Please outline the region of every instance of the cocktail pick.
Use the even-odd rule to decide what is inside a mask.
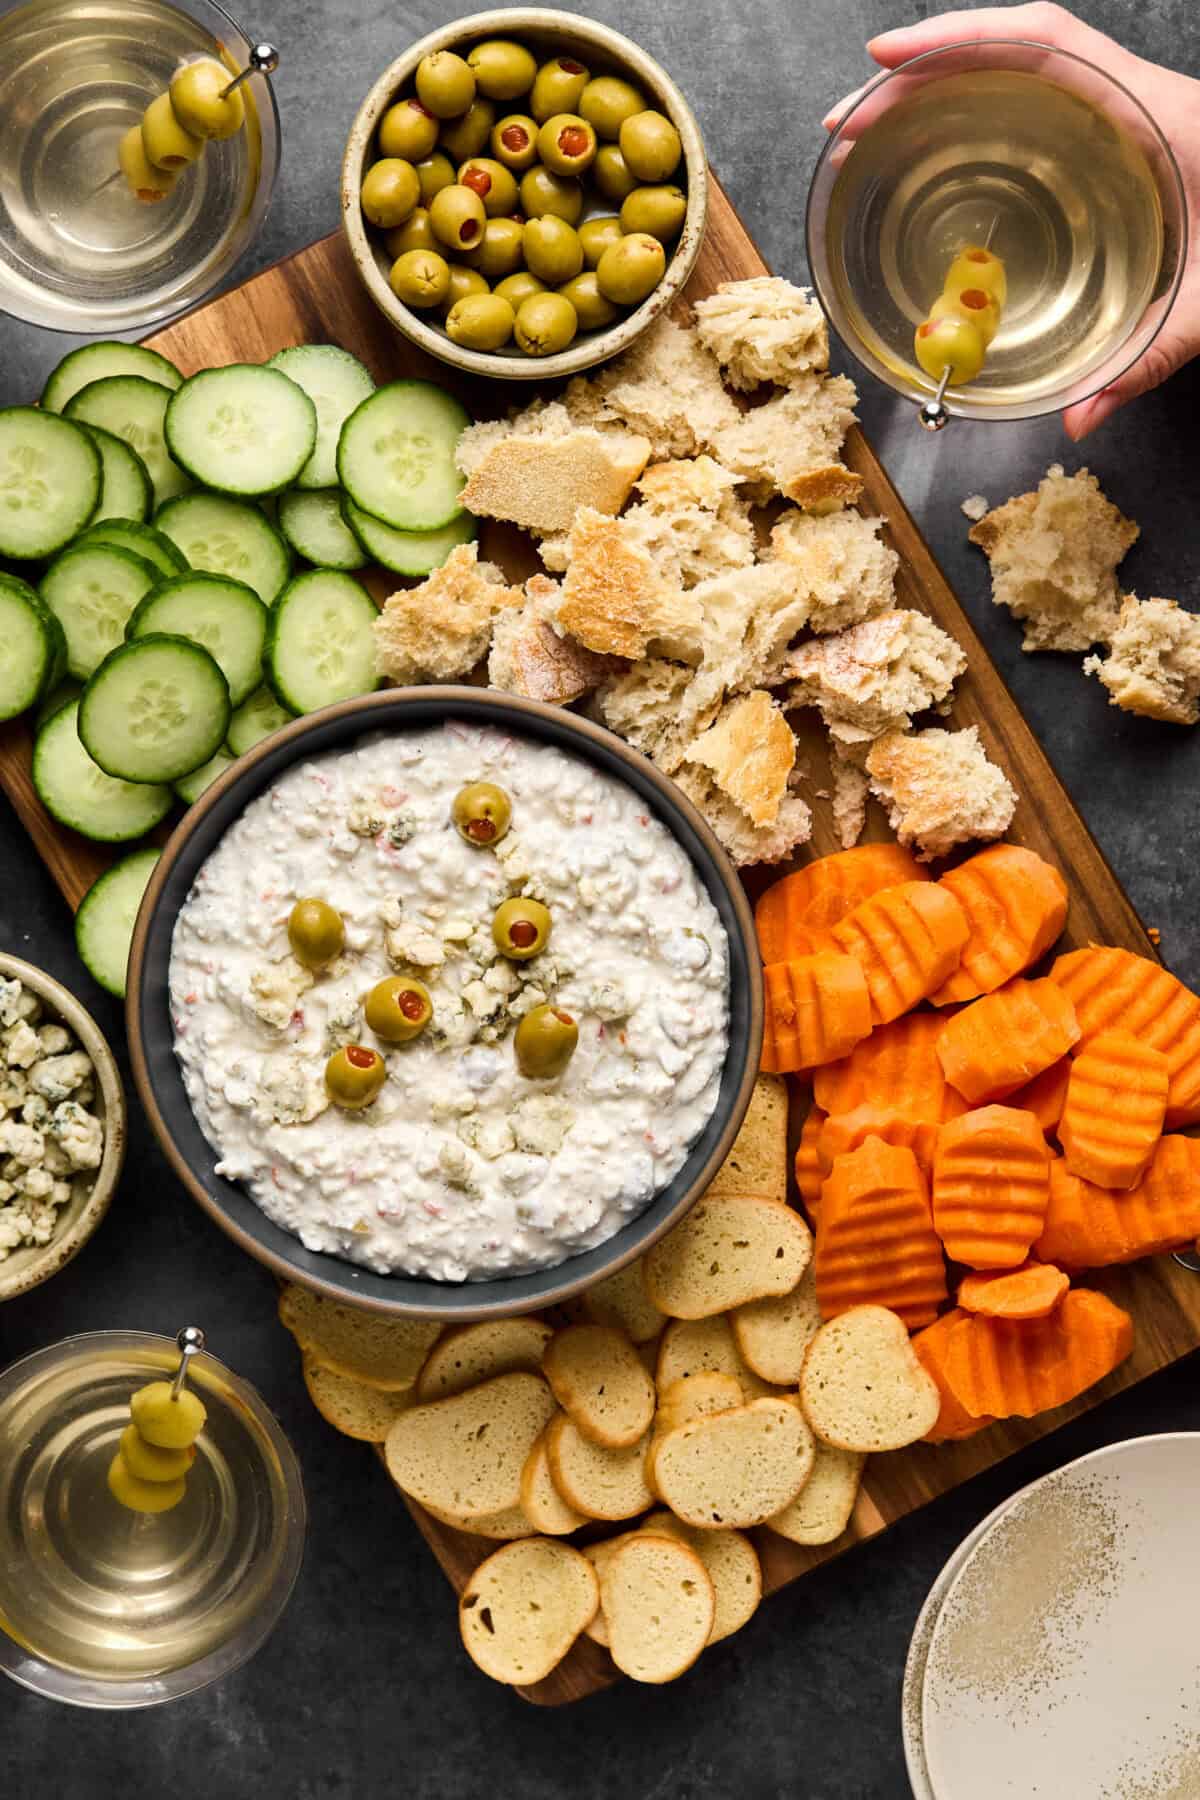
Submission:
[[[920,407],[918,415],[919,425],[928,432],[938,432],[948,423],[950,415],[944,404],[944,396],[951,372],[951,365],[946,365],[943,370],[934,396]],[[988,250],[998,221],[998,214],[994,214],[984,239],[984,248]]]
[[[203,1351],[206,1340],[203,1330],[194,1326],[187,1326],[177,1334],[176,1343],[181,1353],[181,1359],[171,1385],[171,1400],[177,1399],[187,1379],[189,1365],[193,1357]]]
[[[252,45],[246,67],[236,74],[221,91],[221,99],[226,98],[255,74],[269,75],[277,69],[280,59],[278,48],[264,41]],[[122,171],[118,169],[91,191],[90,199],[97,196],[122,178]]]

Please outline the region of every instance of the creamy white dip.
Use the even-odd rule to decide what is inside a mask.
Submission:
[[[450,721],[441,728],[373,737],[297,766],[250,805],[201,867],[174,929],[169,981],[175,1044],[192,1107],[226,1178],[242,1183],[269,1218],[316,1251],[333,1252],[375,1270],[446,1280],[480,1279],[552,1265],[611,1236],[675,1176],[715,1107],[728,1038],[728,948],[719,917],[687,854],[633,790],[570,753],[493,730]],[[361,1002],[375,983],[398,971],[419,976],[432,992],[434,1021],[416,1041],[389,1047],[366,1028]],[[529,1080],[518,1071],[511,1038],[520,1016],[548,1000],[577,1019],[579,1048],[559,1078]],[[286,920],[298,897],[321,897],[344,915],[345,954],[314,978],[289,953]],[[332,1050],[359,1041],[384,1055],[388,1078],[376,1101],[361,1113],[338,1110],[327,1098],[323,1067]],[[543,900],[554,921],[547,949],[524,964],[500,957],[490,935],[496,905],[515,893]],[[492,849],[469,846],[450,822],[455,793],[477,779],[497,782],[512,797],[512,828]]]

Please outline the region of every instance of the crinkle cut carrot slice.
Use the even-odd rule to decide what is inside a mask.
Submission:
[[[940,1127],[933,1177],[932,1202],[934,1226],[950,1258],[978,1269],[1015,1268],[1022,1264],[1042,1231],[1049,1202],[1049,1151],[1034,1115],[991,1104]]]
[[[838,1158],[822,1189],[814,1268],[817,1299],[823,1318],[829,1319],[858,1304],[878,1304],[896,1313],[911,1330],[932,1322],[946,1297],[945,1268],[940,1245],[932,1226],[926,1185],[911,1151],[870,1137],[858,1150]]]
[[[1058,1132],[1066,1163],[1072,1173],[1103,1187],[1126,1191],[1135,1186],[1145,1171],[1162,1132],[1169,1090],[1169,1069],[1166,1057],[1127,1031],[1105,1031],[1087,1040],[1074,1058]]]
[[[912,1337],[912,1346],[922,1364],[938,1386],[942,1404],[937,1421],[923,1441],[934,1443],[959,1440],[971,1436],[995,1421],[989,1416],[976,1418],[966,1412],[948,1385],[945,1375],[945,1356],[953,1327],[968,1315],[956,1307]]]
[[[1085,1040],[1110,1029],[1126,1030],[1167,1057],[1170,1075],[1166,1125],[1170,1131],[1200,1121],[1200,998],[1157,963],[1117,947],[1094,946],[1058,957],[1049,975],[1071,998]]]
[[[767,965],[764,970],[764,1032],[761,1068],[770,1073],[797,1072],[841,1059],[872,1030],[870,1001],[863,968],[854,958],[829,950],[809,957]]]
[[[1055,1135],[1065,1102],[1071,1067],[1070,1055],[1061,1058],[1028,1083],[1006,1098],[1006,1104],[1016,1109],[1033,1113],[1046,1136]]]
[[[1050,1166],[1049,1200],[1043,1229],[1035,1247],[1037,1258],[1072,1270],[1123,1263],[1182,1247],[1200,1236],[1200,1140],[1170,1133],[1160,1139],[1145,1174],[1134,1189],[1119,1193],[1098,1186],[1072,1174],[1061,1158]]]
[[[815,1147],[823,1175],[829,1174],[835,1159],[856,1149],[869,1137],[874,1136],[888,1144],[911,1149],[926,1180],[931,1177],[939,1126],[933,1122],[913,1118],[900,1109],[867,1102],[847,1113],[829,1117],[822,1128]]]
[[[987,1412],[996,1418],[1029,1417],[1067,1403],[1112,1371],[1131,1351],[1133,1332],[1131,1317],[1104,1296],[1089,1289],[1071,1289],[1051,1314],[1039,1320],[1006,1321],[975,1314],[958,1321],[950,1335],[944,1362],[945,1379],[960,1404],[974,1417]]]
[[[941,987],[958,965],[969,931],[966,915],[954,895],[938,883],[907,882],[874,894],[861,903],[830,932],[836,947],[861,961],[870,993],[873,1018],[877,1024],[891,1022]]]
[[[821,1108],[814,1104],[810,1108],[803,1125],[795,1158],[795,1177],[800,1197],[811,1223],[816,1225],[823,1174],[817,1150],[819,1136],[826,1117]]]
[[[964,1311],[1002,1319],[1027,1320],[1047,1317],[1060,1302],[1069,1288],[1069,1277],[1053,1265],[1030,1261],[1018,1269],[1001,1273],[974,1272],[964,1277],[958,1288],[957,1303]]]
[[[828,931],[865,898],[883,888],[906,882],[931,879],[930,873],[907,850],[894,843],[860,845],[816,860],[776,881],[760,896],[755,909],[755,921],[763,963],[786,961],[831,946]]]
[[[1018,978],[966,1007],[945,1022],[937,1048],[948,1081],[973,1107],[1008,1097],[1063,1056],[1079,1038],[1080,1032],[1072,1004],[1059,985],[1048,978],[1031,981]]]
[[[964,1001],[992,992],[1036,963],[1061,934],[1068,909],[1068,888],[1060,873],[1036,854],[1018,845],[999,843],[987,847],[941,877],[941,885],[949,889],[961,903],[971,928],[958,968],[931,998],[935,1006]]]
[[[819,1106],[831,1117],[849,1112],[866,1103],[903,1111],[913,1117],[939,1123],[966,1110],[966,1102],[948,1086],[936,1046],[946,1019],[934,1013],[914,1013],[877,1028],[842,1061],[820,1068],[814,1073],[814,1096]]]

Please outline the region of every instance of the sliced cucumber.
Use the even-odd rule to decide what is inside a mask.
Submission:
[[[41,701],[33,720],[33,731],[36,736],[58,711],[76,701],[82,692],[82,683],[70,677],[66,677],[52,688]]]
[[[57,684],[65,669],[65,642],[61,624],[33,589],[17,577],[0,573],[0,720],[12,719],[33,706]]]
[[[86,837],[101,842],[126,842],[142,836],[162,821],[174,801],[170,787],[114,779],[99,768],[84,749],[77,728],[79,704],[76,699],[58,710],[38,734],[33,755],[32,780],[42,803],[55,819]]]
[[[171,540],[154,526],[131,519],[111,518],[89,525],[72,547],[77,548],[85,544],[96,542],[114,545],[141,557],[157,569],[161,575],[168,577],[187,570],[188,565],[183,555]]]
[[[141,902],[160,854],[157,849],[143,849],[129,853],[98,878],[82,900],[75,919],[75,946],[86,968],[104,989],[122,999],[125,995],[128,963],[135,924]]]
[[[189,806],[195,803],[206,789],[237,759],[223,746],[202,766],[174,784],[174,793]]]
[[[329,345],[303,345],[284,349],[269,359],[267,366],[282,372],[308,395],[316,408],[317,436],[313,452],[295,480],[301,489],[319,489],[333,486],[337,482],[336,461],[338,441],[343,423],[362,401],[375,391],[375,382],[362,363],[344,349]]]
[[[86,345],[67,354],[48,378],[40,399],[40,406],[47,411],[61,412],[76,392],[96,380],[121,375],[140,376],[174,391],[184,379],[176,367],[158,353],[138,345],[115,341],[100,341]]]
[[[388,384],[363,401],[342,427],[337,456],[337,479],[358,507],[399,531],[430,531],[447,525],[464,511],[458,497],[465,482],[455,463],[455,445],[470,419],[456,398],[432,383],[404,379]]]
[[[192,487],[190,478],[170,457],[162,427],[171,390],[142,376],[118,375],[94,380],[71,397],[64,409],[64,417],[104,428],[126,442],[141,456],[152,481],[156,506]]]
[[[342,508],[345,521],[371,560],[390,571],[407,576],[426,576],[441,565],[456,546],[472,540],[477,536],[478,522],[472,513],[463,512],[450,524],[434,531],[422,532],[400,532],[362,511],[347,495],[343,497]]]
[[[110,544],[93,543],[66,549],[50,566],[38,587],[42,600],[58,618],[66,637],[68,672],[77,679],[86,681],[105,656],[123,641],[126,624],[139,600],[157,583],[158,571],[141,557]]]
[[[170,399],[165,418],[165,433],[172,457],[200,483],[219,492],[250,497],[274,493],[294,483],[311,455],[317,437],[317,415],[312,401],[302,389],[276,369],[249,364],[236,364],[204,371],[188,379]]]
[[[106,773],[133,782],[157,783],[177,781],[209,760],[223,744],[231,715],[228,686],[218,665],[206,649],[182,637],[161,634],[142,637],[111,652],[87,682],[79,704],[78,731],[86,751]]]
[[[144,521],[153,508],[153,488],[147,468],[138,452],[128,443],[100,427],[80,421],[82,427],[95,443],[102,460],[102,485],[100,501],[92,522],[97,523],[112,518]]]
[[[280,530],[296,553],[318,566],[350,571],[361,569],[367,560],[361,544],[342,516],[340,491],[337,487],[317,490],[290,489],[279,497],[278,516]]]
[[[251,587],[229,577],[193,571],[161,582],[140,601],[124,628],[127,641],[162,633],[184,637],[204,647],[218,664],[228,683],[231,705],[240,705],[261,683],[269,613]]]
[[[227,736],[228,747],[236,757],[243,755],[263,739],[293,720],[295,715],[281,706],[269,688],[263,685],[233,713]]]
[[[102,466],[99,449],[83,430],[54,414],[30,407],[0,408],[0,555],[20,561],[49,557],[64,547],[92,519],[101,498]]]
[[[353,577],[340,571],[314,570],[297,576],[287,587],[272,614],[266,657],[267,680],[281,704],[297,713],[306,713],[371,690],[379,685],[373,628],[378,612],[369,595]]]
[[[172,500],[155,515],[155,527],[172,541],[192,568],[245,581],[269,607],[286,584],[293,564],[287,545],[258,507],[219,495],[194,493]]]

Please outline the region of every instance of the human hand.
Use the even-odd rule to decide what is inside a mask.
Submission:
[[[984,39],[1013,38],[1047,44],[1084,58],[1124,85],[1137,98],[1162,131],[1178,163],[1193,225],[1200,216],[1200,135],[1195,124],[1200,112],[1200,81],[1142,59],[1049,0],[1036,0],[1031,4],[946,13],[881,35],[867,43],[868,54],[888,71],[916,56],[956,44]],[[1157,338],[1119,380],[1063,412],[1067,436],[1077,441],[1104,422],[1124,403],[1160,384],[1200,352],[1200,244],[1194,227],[1189,240],[1188,258],[1178,296]],[[861,88],[838,103],[822,122],[831,130],[863,93]]]

